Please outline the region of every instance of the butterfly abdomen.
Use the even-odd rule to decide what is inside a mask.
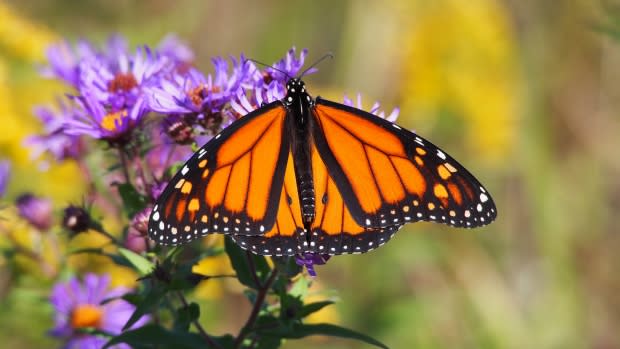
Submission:
[[[311,165],[309,155],[307,137],[304,132],[299,132],[298,131],[294,148],[294,163],[295,173],[303,220],[305,225],[309,226],[313,221],[315,217],[316,208],[314,184]]]

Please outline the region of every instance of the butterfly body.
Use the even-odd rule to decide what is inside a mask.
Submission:
[[[159,243],[176,245],[213,233],[227,233],[243,248],[262,255],[283,255],[363,253],[385,244],[403,224],[418,221],[433,221],[459,227],[471,228],[487,224],[496,217],[496,209],[490,195],[467,170],[443,151],[419,136],[377,116],[352,107],[319,98],[313,100],[300,79],[289,79],[286,98],[263,106],[240,119],[198,150],[174,177],[157,201],[149,223],[149,236]]]
[[[312,124],[311,109],[314,105],[314,101],[306,91],[304,82],[299,79],[291,79],[287,85],[287,95],[283,101],[283,103],[288,110],[287,119],[289,127],[288,133],[293,135],[293,146],[292,150],[294,166],[299,198],[301,203],[302,216],[305,230],[308,230],[315,217],[315,196],[310,157],[311,153],[312,134],[311,130]]]

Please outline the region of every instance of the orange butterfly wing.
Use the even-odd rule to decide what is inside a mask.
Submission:
[[[311,234],[308,241],[303,241],[304,251],[332,255],[350,253],[362,253],[378,247],[387,242],[400,227],[399,225],[382,228],[367,228],[360,225],[352,216],[347,204],[344,199],[333,178],[321,157],[315,145],[311,149],[311,157],[315,194],[316,215],[311,228]]]
[[[243,248],[262,255],[295,255],[301,253],[299,247],[303,244],[304,228],[301,213],[301,209],[294,169],[293,156],[289,150],[287,165],[284,178],[283,189],[280,196],[276,220],[271,230],[263,235],[246,235],[232,234],[231,237],[237,244]]]
[[[433,221],[459,227],[478,227],[489,223],[496,218],[496,208],[490,196],[481,184],[459,163],[430,142],[379,117],[351,107],[317,98],[313,113],[316,125],[313,134],[318,151],[353,220],[359,225],[369,229],[380,229],[420,220]]]
[[[285,131],[287,112],[280,102],[274,102],[253,113],[248,114],[216,136],[194,154],[174,177],[160,196],[152,212],[149,223],[149,236],[158,243],[170,245],[174,245],[187,242],[210,233],[226,233],[244,235],[270,232],[280,215],[278,211],[285,175],[290,157],[290,139]],[[290,175],[287,175],[287,186],[290,187]]]

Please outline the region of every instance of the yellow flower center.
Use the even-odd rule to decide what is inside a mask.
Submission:
[[[102,309],[97,306],[88,304],[76,306],[71,315],[71,327],[75,329],[84,328],[99,328],[103,315]]]
[[[115,131],[118,127],[118,126],[122,125],[123,120],[121,119],[126,118],[128,114],[126,110],[121,110],[121,111],[110,113],[104,116],[101,122],[101,127],[106,130],[109,131]]]

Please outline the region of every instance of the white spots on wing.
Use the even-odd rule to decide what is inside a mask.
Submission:
[[[482,206],[480,203],[476,206],[476,210],[479,212],[482,212],[483,207]]]
[[[370,226],[371,224],[371,220],[367,218],[365,222],[366,226]]]
[[[184,176],[188,173],[189,169],[186,164],[185,166],[184,164],[184,166],[181,171],[182,175]]]
[[[215,137],[215,139],[219,139],[221,135],[222,134],[217,134]]]
[[[155,211],[152,216],[152,218],[154,221],[158,221],[160,219],[160,215],[158,211]]]
[[[395,124],[392,124],[393,127],[399,130],[401,130],[401,127]]]
[[[484,203],[487,201],[488,201],[488,196],[486,194],[482,193],[480,195],[480,200],[483,204]]]
[[[165,229],[165,225],[163,221],[160,221],[159,226],[158,225],[159,230],[163,230]]]
[[[416,136],[415,138],[415,142],[423,146],[424,146],[424,144],[421,138],[420,138]]]
[[[261,224],[259,228],[260,232],[264,232],[265,231],[265,227],[262,225]]]
[[[437,156],[443,160],[446,160],[446,156],[441,150],[437,150]]]

